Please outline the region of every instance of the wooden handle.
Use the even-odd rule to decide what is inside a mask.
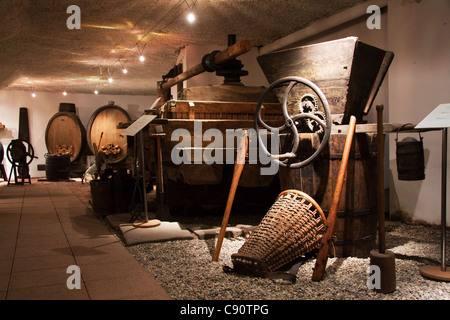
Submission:
[[[321,242],[312,277],[312,281],[320,281],[323,277],[327,262],[329,251],[329,247],[333,232],[338,210],[345,175],[349,156],[356,124],[356,117],[351,116],[342,158],[340,167],[330,209],[326,222],[326,230],[321,239]]]
[[[246,40],[242,40],[222,51],[218,53],[214,56],[214,60],[215,64],[222,64],[239,56],[251,50],[250,42]],[[167,90],[171,87],[194,76],[206,71],[201,63],[197,65],[173,78],[171,78],[166,82],[162,83],[160,87],[163,92]]]
[[[378,224],[379,246],[379,253],[385,253],[385,232],[384,209],[385,204],[384,199],[384,144],[383,121],[383,105],[376,105],[377,115],[377,196]]]
[[[248,139],[247,132],[244,132],[244,135],[240,141],[237,152],[236,161],[235,160],[234,171],[231,186],[229,193],[225,211],[221,227],[219,234],[215,252],[214,251],[213,261],[218,261],[222,244],[225,234],[231,210],[233,204],[236,191],[240,177],[244,167],[246,154],[248,149]]]

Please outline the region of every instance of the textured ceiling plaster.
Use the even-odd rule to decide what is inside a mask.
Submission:
[[[147,95],[156,93],[156,82],[174,66],[179,48],[190,45],[215,45],[221,50],[227,45],[227,34],[236,34],[238,40],[249,40],[252,46],[260,46],[307,26],[313,22],[365,1],[360,0],[198,0],[195,4],[196,22],[191,25],[185,19],[189,6],[196,0],[107,0],[103,1],[81,0],[49,0],[43,1],[1,0],[0,5],[0,62],[2,66],[0,72],[0,89],[6,88],[41,91],[62,91],[64,87],[68,92],[91,93],[97,87],[101,93],[115,94]],[[78,5],[81,10],[81,29],[67,29],[66,22],[70,15],[66,11],[69,5]],[[144,64],[138,60],[138,50],[143,50],[146,57]],[[112,85],[106,82],[108,68],[114,79]],[[121,71],[121,63],[130,71],[125,76]]]

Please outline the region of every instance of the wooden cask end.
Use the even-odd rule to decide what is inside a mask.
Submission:
[[[131,121],[129,114],[122,108],[112,104],[110,104],[99,108],[92,114],[88,123],[87,130],[87,139],[88,145],[92,152],[94,152],[93,142],[97,145],[99,150],[103,148],[107,148],[111,146],[118,147],[119,152],[106,155],[106,162],[111,163],[119,163],[127,157],[127,137],[120,135],[124,128],[118,128],[119,123],[126,123]]]
[[[49,154],[59,154],[64,149],[70,150],[70,161],[73,162],[78,160],[82,154],[84,150],[86,138],[86,131],[79,118],[72,112],[58,112],[49,120],[45,134],[45,141]]]

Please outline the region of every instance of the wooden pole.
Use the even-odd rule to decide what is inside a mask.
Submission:
[[[248,138],[246,130],[244,130],[244,134],[239,143],[234,169],[232,181],[225,210],[223,219],[217,242],[216,249],[213,257],[213,261],[218,261],[223,240],[225,236],[226,229],[228,222],[234,199],[239,180],[244,167],[246,154],[248,149]]]
[[[329,252],[329,247],[333,232],[338,210],[345,175],[349,156],[356,124],[356,117],[351,116],[348,130],[345,143],[340,167],[330,209],[326,222],[326,231],[322,237],[318,254],[313,272],[312,281],[318,281],[322,280],[325,270]]]
[[[379,246],[379,253],[385,253],[385,226],[384,211],[385,207],[384,190],[384,143],[383,120],[383,105],[376,105],[377,115],[377,200],[378,204],[377,208],[378,212],[378,224]]]

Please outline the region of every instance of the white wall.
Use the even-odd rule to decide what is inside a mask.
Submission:
[[[86,129],[90,117],[96,109],[108,104],[108,101],[114,101],[116,105],[120,106],[127,111],[133,120],[138,118],[147,109],[151,106],[156,97],[152,96],[107,95],[81,94],[69,94],[64,96],[60,93],[37,92],[37,96],[32,99],[30,92],[15,90],[0,90],[0,122],[6,126],[5,130],[0,129],[0,139],[5,150],[12,139],[18,139],[19,113],[19,108],[24,107],[28,109],[30,139],[36,155],[38,159],[33,160],[30,166],[30,173],[31,177],[45,177],[45,171],[37,171],[37,164],[45,164],[45,159],[44,155],[48,152],[45,143],[45,132],[48,122],[53,115],[58,112],[60,102],[76,103],[77,115]],[[11,166],[5,155],[4,164],[7,175],[9,176]]]
[[[358,38],[360,41],[384,50],[389,50],[387,37],[388,29],[388,20],[386,11],[383,10],[381,16],[380,21],[381,29],[368,29],[366,25],[366,20],[364,15],[362,18],[351,21],[333,29],[308,38],[303,41],[294,44],[289,47],[294,47],[317,43],[339,39],[353,36]],[[375,123],[377,118],[375,105],[379,104],[383,104],[385,109],[383,116],[385,122],[389,121],[387,109],[389,107],[388,102],[388,77],[386,77],[382,84],[370,110],[368,115],[363,118],[370,123]]]
[[[418,123],[436,107],[442,103],[450,103],[450,0],[423,0],[421,1],[389,1],[389,12],[388,47],[395,52],[396,57],[389,73],[389,118],[391,122],[407,122]],[[391,135],[390,160],[391,178],[390,182],[391,204],[391,213],[401,215],[408,219],[424,221],[434,224],[440,224],[441,211],[440,207],[441,191],[441,132],[428,132],[423,134],[426,166],[425,181],[398,181],[397,173],[394,136]],[[419,136],[405,134],[398,137],[402,139],[407,136]],[[447,222],[449,219],[449,208],[447,208]]]

